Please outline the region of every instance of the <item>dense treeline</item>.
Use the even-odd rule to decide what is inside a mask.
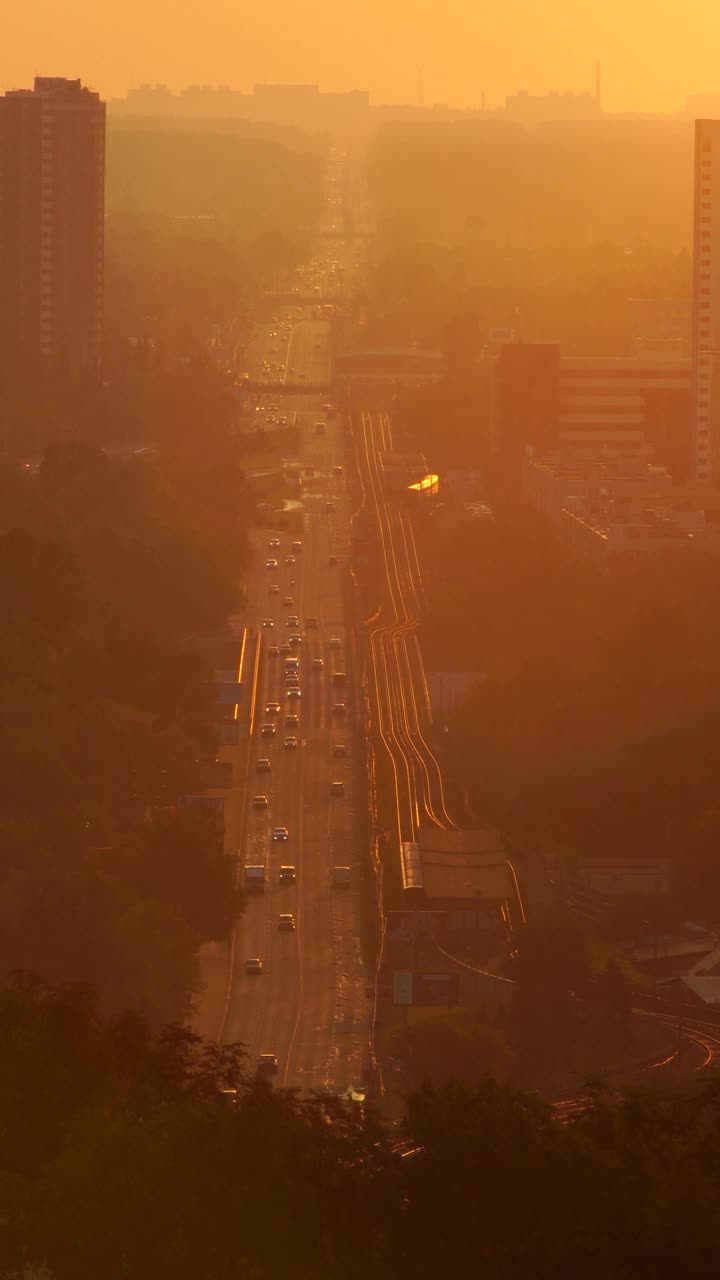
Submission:
[[[717,784],[720,713],[720,581],[714,559],[666,559],[606,575],[571,560],[541,518],[522,507],[499,507],[494,522],[442,523],[441,514],[420,528],[429,608],[424,641],[428,668],[474,671],[484,677],[458,712],[450,739],[457,745],[457,767],[468,784],[472,808],[533,847],[543,840],[588,853],[665,855],[672,858],[678,873],[678,911],[693,908],[711,922],[719,918],[720,901],[715,852],[718,836]]]
[[[272,129],[235,122],[233,129],[209,120],[192,124],[176,121],[171,126],[158,120],[111,122],[107,134],[107,212],[135,212],[165,214],[184,219],[214,218],[222,221],[244,237],[252,237],[271,227],[293,236],[311,233],[322,206],[322,184],[328,139],[289,129]]]
[[[194,953],[203,940],[223,936],[237,909],[233,862],[223,856],[211,827],[189,812],[175,812],[176,800],[191,791],[197,764],[215,758],[213,673],[183,639],[190,633],[221,625],[237,597],[236,581],[245,547],[241,482],[225,468],[204,472],[146,458],[116,463],[89,446],[74,444],[49,449],[37,474],[8,468],[1,475],[3,525],[0,534],[0,591],[4,604],[0,641],[3,716],[0,737],[0,971],[31,967],[52,979],[96,982],[109,1008],[140,1007],[155,1020],[183,1014],[194,982]]]
[[[691,247],[693,129],[689,122],[614,122],[550,126],[531,131],[506,123],[387,124],[379,133],[369,168],[381,235],[451,244],[487,239],[509,249],[561,240],[568,247],[606,242],[627,243],[653,225],[653,240],[675,249]]]
[[[631,354],[632,346],[631,298],[689,298],[691,277],[691,134],[686,128],[617,125],[529,133],[510,126],[400,126],[381,131],[370,164],[370,179],[378,216],[378,258],[366,335],[368,342],[413,343],[446,352],[450,362],[478,351],[493,328],[512,328],[524,341],[559,341],[567,354]]]
[[[266,1280],[381,1276],[433,1278],[447,1274],[484,1274],[500,1280],[526,1275],[609,1280],[641,1280],[711,1269],[720,1262],[716,1225],[720,1204],[720,1179],[716,1154],[720,1132],[717,1085],[666,1098],[640,1092],[615,1101],[597,1094],[586,1113],[562,1126],[538,1098],[479,1080],[472,1086],[426,1084],[409,1097],[405,1130],[387,1129],[370,1113],[327,1099],[306,1102],[250,1079],[238,1048],[217,1049],[172,1026],[153,1036],[136,1015],[103,1022],[87,989],[54,989],[25,977],[0,993],[0,1069],[1,1189],[0,1275],[42,1275],[52,1280],[166,1276]]]

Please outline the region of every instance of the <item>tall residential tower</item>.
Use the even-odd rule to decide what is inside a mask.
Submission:
[[[692,349],[693,386],[692,390],[693,438],[693,474],[697,482],[718,484],[720,480],[720,118],[695,121]]]
[[[46,361],[71,370],[99,368],[102,336],[104,224],[105,104],[77,80],[37,77],[32,90],[13,90],[0,97],[0,361],[10,368],[33,369]]]

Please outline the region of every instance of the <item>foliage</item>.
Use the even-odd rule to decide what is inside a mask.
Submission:
[[[529,1274],[570,1280],[580,1274],[595,1280],[650,1280],[720,1263],[716,1226],[720,1197],[718,1085],[667,1096],[637,1092],[613,1100],[596,1090],[585,1113],[562,1125],[536,1096],[480,1080],[472,1086],[427,1084],[409,1097],[403,1143],[370,1112],[328,1099],[307,1101],[253,1080],[238,1046],[220,1049],[174,1026],[155,1034],[134,1014],[103,1021],[89,988],[53,988],[25,975],[0,993],[0,1127],[5,1139],[0,1150],[0,1273],[10,1278],[32,1270],[55,1280],[159,1276],[310,1280],[315,1277],[430,1277],[481,1272],[498,1280]]]
[[[391,1051],[400,1059],[405,1078],[411,1088],[418,1088],[426,1078],[439,1084],[452,1080],[475,1081],[486,1075],[497,1075],[506,1059],[506,1047],[502,1034],[476,1013],[465,1008],[461,1009],[410,1009],[408,1019],[394,1034]]]
[[[213,472],[188,471],[179,460],[116,462],[87,445],[74,442],[49,448],[38,474],[8,470],[0,477],[6,514],[0,537],[0,590],[6,605],[0,635],[3,670],[0,685],[4,713],[0,731],[0,800],[5,824],[0,833],[0,972],[31,968],[54,980],[97,983],[106,1009],[140,1008],[155,1024],[187,1013],[196,983],[194,954],[202,941],[224,937],[241,904],[234,886],[235,864],[217,849],[215,833],[191,813],[173,811],[177,798],[191,792],[198,762],[215,759],[214,694],[210,669],[184,639],[192,630],[220,626],[233,605],[247,528],[241,488],[232,472],[217,476],[218,503],[213,503]]]

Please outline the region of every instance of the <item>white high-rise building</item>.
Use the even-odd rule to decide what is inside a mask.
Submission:
[[[718,484],[720,480],[720,119],[708,119],[695,122],[692,350],[693,383],[692,396],[693,426],[693,473],[697,482]]]

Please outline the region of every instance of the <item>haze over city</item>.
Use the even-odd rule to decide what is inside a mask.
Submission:
[[[720,195],[720,10],[694,3],[355,4],[50,3],[39,0],[6,16],[0,49],[0,1280],[649,1280],[681,1279],[720,1268]]]
[[[426,0],[356,0],[340,5],[328,0],[308,0],[303,6],[286,0],[259,6],[215,0],[198,7],[194,0],[108,0],[100,6],[85,0],[36,0],[32,5],[7,7],[0,50],[0,86],[5,89],[30,82],[35,73],[80,75],[105,97],[120,96],[138,82],[163,82],[176,90],[190,83],[222,84],[247,89],[255,82],[318,82],[327,90],[369,89],[373,102],[418,102],[418,71],[422,73],[424,102],[444,102],[461,107],[480,106],[481,92],[495,106],[516,89],[542,94],[551,90],[594,91],[594,59],[604,63],[604,101],[609,110],[669,112],[681,109],[687,93],[717,90],[719,77],[715,52],[720,42],[720,9],[709,0],[632,0],[589,0],[579,5],[573,0],[509,0],[501,5],[453,0],[441,6]]]

